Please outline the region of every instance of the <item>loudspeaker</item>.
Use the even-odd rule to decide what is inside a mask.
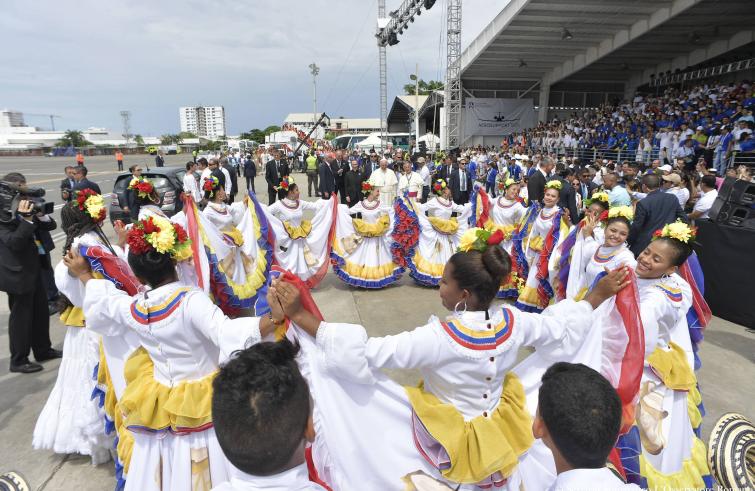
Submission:
[[[741,227],[751,230],[755,230],[755,183],[734,178],[728,177],[722,184],[717,197],[709,213],[709,218],[713,221],[735,227]]]

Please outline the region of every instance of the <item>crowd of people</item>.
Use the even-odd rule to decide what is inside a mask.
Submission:
[[[692,157],[675,153],[696,135],[680,143],[623,162],[563,153],[548,139],[554,130],[608,149],[639,136],[654,145],[657,126],[688,135],[685,119],[693,118],[709,139],[732,123],[751,128],[752,88],[744,82],[640,98],[595,117],[558,122],[506,140],[500,148],[467,148],[429,155],[313,150],[299,160],[276,149],[187,161],[180,211],[169,217],[160,207],[163,197],[139,165],[133,165],[122,206],[132,223],[116,222],[114,241],[101,229],[107,214],[102,193],[81,162],[65,171],[61,225],[66,235],[63,260],[54,267],[54,283],[63,301],[60,321],[67,327],[62,353],[50,347],[48,318],[36,312],[46,296],[41,274],[28,276],[11,296],[11,370],[28,373],[43,369],[27,358],[32,350],[37,361],[62,357],[57,379],[33,433],[34,448],[89,455],[95,465],[114,459],[118,487],[128,490],[371,489],[707,489],[713,486],[700,429],[704,412],[696,374],[701,365],[696,352],[711,314],[702,296],[701,270],[692,249],[695,220],[706,219],[724,176],[751,180],[747,168],[737,169],[696,147]],[[352,288],[387,288],[407,273],[417,285],[435,288],[448,315],[411,327],[393,336],[370,337],[362,326],[324,319],[310,294],[329,270]],[[38,235],[57,226],[51,218],[34,212],[23,195],[12,221],[0,224],[0,253],[7,264],[38,270],[43,254]],[[404,388],[382,372],[386,369],[420,371],[422,385]],[[258,174],[266,179],[268,202],[258,200],[253,181]],[[519,362],[520,347],[535,349]],[[309,200],[301,199],[305,178]],[[248,192],[238,189],[243,175]]]

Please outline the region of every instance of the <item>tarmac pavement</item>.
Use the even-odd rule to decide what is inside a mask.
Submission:
[[[36,420],[56,379],[59,360],[45,362],[43,372],[28,375],[8,373],[9,356],[7,332],[8,311],[4,293],[0,293],[0,350],[0,473],[10,470],[22,472],[35,490],[66,490],[89,491],[112,490],[115,481],[112,463],[92,467],[87,457],[59,455],[45,451],[34,451],[31,446],[32,434]],[[419,287],[406,275],[396,284],[382,290],[370,291],[351,289],[330,272],[312,294],[327,320],[364,324],[370,335],[376,336],[394,334],[424,324],[431,314],[448,315],[439,300],[437,290]],[[714,318],[707,330],[700,352],[702,363],[698,378],[707,414],[703,421],[703,435],[706,440],[717,418],[725,412],[735,411],[755,420],[755,396],[752,383],[755,378],[755,334],[722,319]],[[0,176],[12,171],[24,172],[30,184],[46,187],[49,198],[59,199],[58,185],[63,176],[63,167],[73,160],[58,157],[0,158]],[[113,157],[89,157],[86,161],[91,179],[99,183],[104,193],[110,192],[117,172]],[[61,348],[65,331],[55,315],[51,320],[51,336],[55,347]],[[124,164],[125,168],[135,163],[152,165],[154,156],[137,157],[126,155]],[[166,166],[181,165],[187,161],[186,155],[166,156]],[[392,374],[400,383],[413,384],[417,382],[416,374]],[[53,251],[53,265],[59,261],[62,236],[58,236],[57,249]],[[256,187],[264,201],[264,178],[257,176]],[[104,228],[110,236],[114,233],[107,223]]]

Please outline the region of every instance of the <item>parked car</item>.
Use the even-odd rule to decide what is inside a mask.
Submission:
[[[166,215],[171,216],[181,211],[183,204],[180,198],[183,188],[183,178],[186,172],[184,168],[174,167],[162,167],[143,172],[142,176],[149,178],[153,183],[160,198],[159,206]],[[126,224],[131,222],[129,214],[122,209],[126,202],[125,192],[132,178],[131,174],[123,173],[116,178],[113,189],[113,195],[110,205],[109,214],[111,223],[121,219]]]

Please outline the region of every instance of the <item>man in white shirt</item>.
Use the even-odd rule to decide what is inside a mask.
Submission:
[[[699,198],[692,211],[688,216],[691,220],[708,218],[709,212],[718,195],[718,192],[716,188],[716,177],[713,175],[704,175],[701,179],[700,187],[703,193],[702,197]]]
[[[406,193],[412,202],[417,203],[420,199],[424,181],[417,172],[413,172],[409,161],[404,161],[402,164],[402,172],[398,179],[398,195],[402,196]]]
[[[195,172],[196,170],[197,164],[192,161],[186,163],[186,172],[183,179],[183,191],[194,200],[194,202],[198,204],[202,199],[202,194],[200,190],[198,181],[197,181]]]
[[[616,391],[600,373],[584,365],[559,362],[546,369],[538,395],[538,406],[533,424],[533,434],[551,450],[554,458],[557,476],[549,491],[590,491],[641,490],[636,484],[626,484],[606,466],[607,459],[616,442],[622,424],[622,403]]]
[[[277,343],[260,343],[241,351],[221,368],[213,384],[212,404],[213,422],[218,442],[225,456],[233,466],[230,472],[230,481],[216,485],[212,491],[292,490],[307,491],[324,491],[323,487],[309,480],[305,452],[306,443],[313,441],[315,436],[309,388],[296,363],[297,348],[285,339]]]
[[[394,200],[397,194],[397,187],[398,181],[395,172],[388,168],[388,159],[382,158],[379,163],[379,168],[371,174],[369,180],[370,184],[380,190],[380,200],[382,204],[392,206]]]
[[[689,190],[686,188],[681,186],[682,181],[680,175],[674,172],[667,175],[662,176],[663,185],[661,189],[665,192],[676,196],[682,209],[684,208],[689,198]]]
[[[423,157],[419,157],[417,160],[417,171],[421,178],[423,182],[421,198],[420,202],[425,203],[429,195],[430,188],[431,184],[431,175],[427,165],[426,164],[426,159]]]

